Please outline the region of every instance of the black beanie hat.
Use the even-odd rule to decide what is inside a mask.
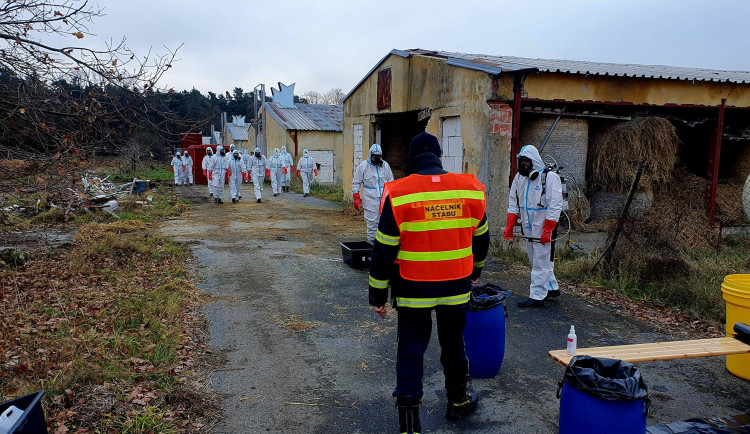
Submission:
[[[420,133],[411,140],[410,144],[408,157],[411,159],[422,153],[429,152],[434,153],[437,157],[441,157],[442,153],[438,139],[433,135],[426,133]]]

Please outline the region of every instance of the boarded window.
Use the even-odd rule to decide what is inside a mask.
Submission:
[[[391,106],[391,68],[387,68],[378,71],[377,96],[377,106],[378,110],[389,109]]]

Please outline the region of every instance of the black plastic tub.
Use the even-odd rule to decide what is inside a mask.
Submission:
[[[354,242],[341,242],[342,255],[343,261],[353,268],[360,268],[369,267],[370,263],[370,259],[372,252],[372,245],[366,241],[358,241]]]

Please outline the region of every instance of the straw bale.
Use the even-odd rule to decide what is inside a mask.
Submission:
[[[743,195],[744,185],[742,181],[735,181],[733,180],[726,183],[719,184],[717,190],[717,219],[721,221],[724,225],[734,226],[735,225],[745,225],[749,223],[748,218],[745,214],[743,207]]]
[[[642,160],[645,165],[640,183],[648,190],[654,184],[667,181],[670,177],[676,161],[680,142],[675,128],[669,120],[656,117],[645,117],[614,125],[605,129],[592,138],[589,150],[589,171],[593,183],[605,190],[619,192],[627,191]]]

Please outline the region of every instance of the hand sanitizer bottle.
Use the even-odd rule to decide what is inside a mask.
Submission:
[[[567,337],[567,354],[571,355],[575,355],[576,353],[577,339],[575,332],[574,326],[572,324],[570,330],[570,331]]]

